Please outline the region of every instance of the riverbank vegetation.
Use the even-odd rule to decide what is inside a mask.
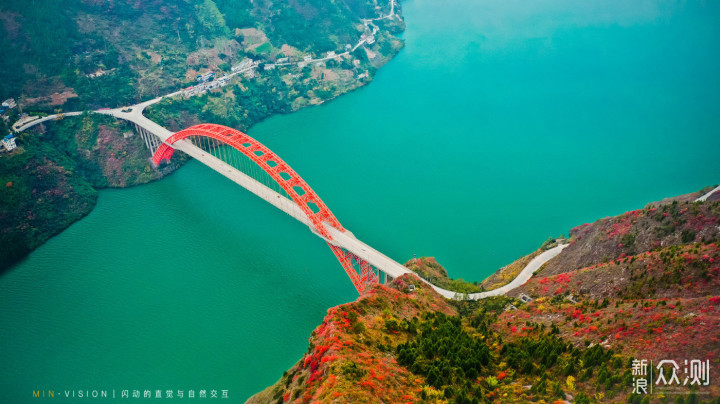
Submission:
[[[130,125],[102,115],[90,114],[58,121],[43,123],[30,131],[19,134],[17,140],[18,148],[11,153],[0,153],[0,243],[3,247],[3,253],[0,257],[0,271],[8,268],[42,243],[91,211],[95,204],[98,189],[110,187],[123,187],[145,183],[161,177],[162,173],[153,168],[149,161],[149,154],[140,136],[134,133]],[[176,165],[171,165],[166,172],[172,171]]]
[[[230,65],[249,56],[271,62],[281,54],[292,57],[295,52],[319,56],[328,51],[344,51],[346,44],[356,44],[363,32],[361,18],[373,18],[389,12],[390,1],[353,0],[349,1],[308,0],[301,2],[253,2],[245,0],[183,0],[170,3],[159,1],[136,2],[131,0],[60,2],[49,0],[36,0],[31,5],[21,0],[8,0],[0,4],[0,46],[3,50],[3,57],[0,61],[0,100],[13,97],[26,109],[51,111],[62,107],[65,111],[126,105],[174,91],[194,81],[195,72],[209,69],[228,70]],[[383,29],[397,32],[403,29],[402,22],[394,19],[382,25]],[[386,55],[387,43],[379,38],[377,50]]]
[[[462,279],[453,279],[449,277],[447,270],[443,267],[432,257],[421,257],[409,261],[405,263],[406,267],[414,272],[419,276],[435,285],[445,289],[457,292],[459,296],[465,294],[480,292],[484,290],[478,282],[469,282]]]
[[[179,130],[198,123],[211,122],[243,130],[247,130],[256,123],[276,113],[288,113],[310,105],[317,105],[361,86],[371,81],[375,71],[394,56],[403,46],[402,42],[386,32],[380,32],[374,45],[369,46],[371,58],[365,47],[357,48],[354,52],[329,60],[311,64],[301,68],[296,65],[278,67],[271,70],[260,69],[258,73],[249,77],[245,75],[236,76],[233,83],[223,88],[217,88],[202,95],[185,98],[166,99],[148,108],[145,115],[173,130]],[[283,52],[274,48],[269,58],[277,59],[293,51]]]

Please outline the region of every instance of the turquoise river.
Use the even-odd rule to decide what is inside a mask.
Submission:
[[[410,0],[403,2],[406,47],[367,86],[321,106],[266,120],[249,132],[281,156],[310,183],[345,226],[369,244],[402,262],[419,255],[434,256],[456,277],[480,281],[501,266],[537,248],[548,237],[567,233],[573,226],[640,207],[649,202],[720,183],[720,3],[712,1]],[[356,299],[357,295],[327,246],[306,228],[202,165],[192,162],[165,180],[131,189],[102,191],[95,210],[0,277],[0,403],[34,402],[32,390],[108,390],[227,390],[232,402],[240,402],[278,379],[306,350],[308,337],[330,307]]]

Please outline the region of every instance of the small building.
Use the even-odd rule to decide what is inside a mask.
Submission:
[[[275,64],[265,64],[264,66],[264,70],[266,71],[275,69]]]
[[[305,62],[299,62],[298,64],[298,68],[302,69],[303,68],[308,64]]]
[[[289,59],[288,57],[285,57],[277,59],[277,63],[280,64],[286,63],[290,60]]]
[[[255,64],[253,60],[249,58],[246,58],[234,66],[231,67],[232,72],[237,72],[251,67]]]
[[[202,83],[203,82],[212,81],[215,75],[213,71],[209,71],[201,75],[197,75],[196,78],[197,81]]]
[[[336,53],[334,51],[330,51],[328,52],[327,53],[327,58],[332,58],[336,57]]]
[[[373,44],[375,41],[375,37],[371,35],[367,37],[366,42],[368,44]]]
[[[8,134],[3,138],[2,143],[4,148],[9,152],[10,152],[16,148],[16,143],[15,138],[13,134]]]
[[[352,45],[350,44],[346,44],[345,46],[345,50],[349,50],[352,49]]]
[[[312,60],[312,56],[308,55],[304,57],[303,60],[303,61],[308,62]]]
[[[2,106],[8,109],[12,109],[16,107],[16,103],[14,99],[12,98],[8,98],[10,99],[7,99],[2,102]]]
[[[527,295],[523,293],[522,292],[519,296],[519,298],[522,302],[526,303],[530,303],[528,302],[532,301],[532,298]]]

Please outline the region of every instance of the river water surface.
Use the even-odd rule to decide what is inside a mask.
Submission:
[[[693,191],[720,181],[720,75],[720,8],[717,2],[520,0],[410,0],[403,3],[406,49],[380,70],[372,84],[322,106],[272,118],[252,128],[250,134],[274,150],[308,181],[346,227],[367,243],[403,263],[415,254],[435,256],[456,277],[480,281],[499,267],[537,248],[547,237],[567,233],[572,226],[644,206],[646,202]],[[192,162],[163,181],[130,189],[101,191],[96,209],[0,278],[0,402],[34,402],[32,390],[169,390],[228,390],[232,401],[241,401],[278,379],[307,349],[307,339],[329,307],[356,299],[356,293],[326,245],[306,228],[198,163]]]

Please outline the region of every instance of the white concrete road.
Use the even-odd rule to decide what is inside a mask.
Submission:
[[[695,202],[703,202],[707,200],[710,196],[719,191],[720,191],[720,186],[718,186],[695,200]]]
[[[522,285],[530,279],[535,271],[536,271],[544,264],[561,253],[569,244],[561,244],[553,248],[545,251],[531,260],[528,264],[518,275],[513,281],[499,288],[489,291],[470,294],[469,299],[474,300],[478,300],[486,297],[502,295]]]
[[[30,121],[18,122],[12,126],[12,129],[17,132],[21,132],[33,126],[46,121],[53,120],[57,119],[58,115],[55,114],[51,115],[36,119]],[[65,117],[70,116],[77,116],[82,114],[84,112],[70,112],[61,114]],[[21,126],[15,126],[20,122]]]

